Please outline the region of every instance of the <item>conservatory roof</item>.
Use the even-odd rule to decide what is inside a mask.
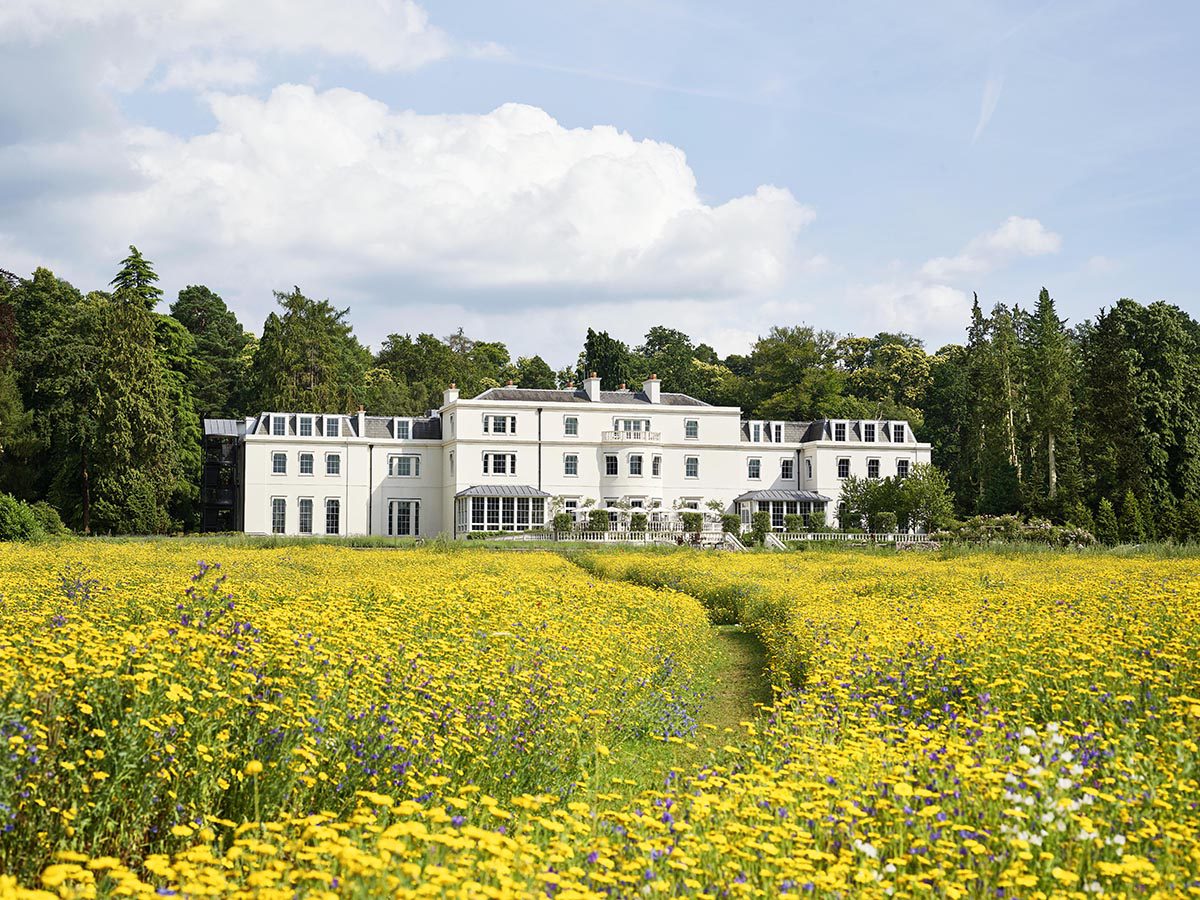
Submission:
[[[478,485],[465,488],[456,493],[456,497],[494,496],[501,497],[537,497],[548,498],[552,495],[529,485]]]
[[[737,497],[734,502],[757,501],[796,501],[819,502],[830,502],[831,498],[812,491],[769,489],[747,492]]]

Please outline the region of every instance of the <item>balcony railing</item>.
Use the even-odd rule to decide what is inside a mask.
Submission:
[[[605,442],[632,442],[636,443],[661,442],[661,432],[653,431],[639,431],[611,430],[601,432],[601,439]]]

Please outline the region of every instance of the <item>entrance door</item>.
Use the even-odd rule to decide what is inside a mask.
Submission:
[[[388,519],[387,532],[389,536],[417,536],[419,532],[419,501],[411,500],[390,500],[388,507]]]

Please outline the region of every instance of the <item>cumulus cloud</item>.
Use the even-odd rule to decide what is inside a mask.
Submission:
[[[995,230],[979,236],[970,241],[961,253],[952,257],[939,257],[928,260],[921,269],[922,274],[929,278],[940,280],[953,279],[961,276],[985,273],[1015,258],[1037,256],[1056,253],[1061,249],[1062,236],[1047,230],[1038,219],[1011,216]]]
[[[342,89],[318,92],[307,86],[283,85],[263,99],[247,96],[210,96],[215,130],[186,140],[150,128],[126,132],[124,154],[139,183],[101,192],[77,206],[76,231],[102,221],[104,232],[152,236],[155,243],[196,255],[217,251],[229,263],[252,260],[286,274],[300,262],[327,279],[353,279],[368,271],[376,281],[416,274],[447,288],[584,286],[594,290],[652,295],[742,295],[776,288],[796,263],[795,238],[814,215],[785,189],[769,186],[713,206],[702,201],[683,151],[669,144],[635,138],[608,126],[567,129],[540,108],[509,103],[485,115],[426,115],[394,110],[362,94]]]
[[[377,71],[409,70],[449,55],[452,41],[428,20],[425,10],[413,0],[266,0],[178,0],[168,3],[150,0],[7,0],[0,7],[0,44],[53,44],[72,34],[86,34],[91,52],[104,60],[98,74],[108,84],[128,91],[141,85],[160,63],[178,64],[177,58],[204,49],[240,55],[268,53],[300,54],[309,52],[358,59]],[[202,63],[192,59],[179,64],[202,75]],[[206,66],[211,73],[216,62],[210,60]],[[225,85],[246,83],[225,81]]]

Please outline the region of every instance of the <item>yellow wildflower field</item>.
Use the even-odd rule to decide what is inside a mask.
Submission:
[[[551,553],[419,550],[368,552],[324,546],[257,549],[165,542],[0,546],[0,895],[583,897],[676,896],[1010,897],[1177,896],[1200,893],[1200,562],[1059,554],[941,558],[909,554],[593,553],[576,565]],[[707,741],[703,699],[720,649],[704,607],[728,610],[765,643],[777,694],[772,707]],[[656,748],[690,747],[685,763],[644,778]]]

